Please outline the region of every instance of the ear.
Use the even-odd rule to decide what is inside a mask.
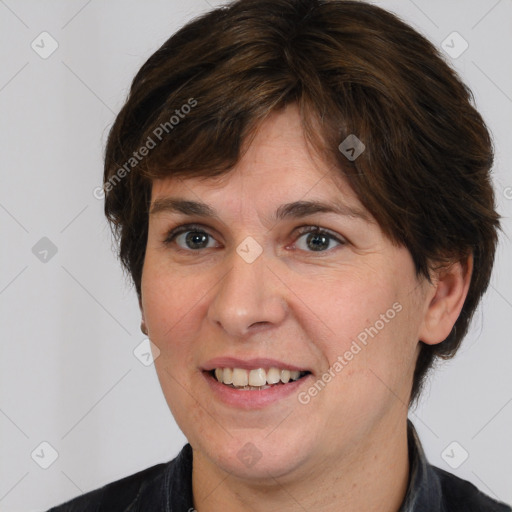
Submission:
[[[418,338],[425,343],[431,345],[440,343],[448,337],[461,311],[469,289],[473,267],[473,256],[469,255],[466,260],[459,261],[435,271],[432,281],[432,289],[430,293],[425,314]]]
[[[140,295],[139,295],[138,299],[139,303],[139,307],[141,312],[141,327],[140,325],[141,332],[147,336],[148,334],[148,330],[146,325],[144,311],[142,303],[142,299]]]

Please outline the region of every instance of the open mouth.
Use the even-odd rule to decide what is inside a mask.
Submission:
[[[312,372],[272,368],[265,369],[259,368],[248,370],[240,368],[217,368],[208,372],[216,381],[234,389],[241,390],[262,390],[277,386],[282,386],[301,379],[310,374]]]

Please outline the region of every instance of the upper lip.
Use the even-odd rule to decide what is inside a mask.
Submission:
[[[249,370],[261,368],[267,369],[270,368],[286,369],[292,371],[311,371],[304,367],[295,365],[275,359],[267,358],[261,358],[241,359],[227,356],[225,357],[219,357],[209,360],[202,366],[202,370],[209,371],[219,368],[239,368]]]

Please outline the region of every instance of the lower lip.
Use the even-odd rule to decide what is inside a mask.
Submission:
[[[238,390],[219,382],[208,372],[203,371],[202,373],[215,396],[223,402],[231,406],[244,409],[257,409],[265,407],[289,396],[298,390],[313,374],[309,374],[296,381],[291,381],[287,384],[275,385],[269,388],[261,390]]]

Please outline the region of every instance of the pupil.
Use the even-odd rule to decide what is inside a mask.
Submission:
[[[317,240],[317,242],[313,242],[310,248],[311,248],[315,251],[319,251],[328,247],[329,243],[329,240],[327,236],[320,234],[311,234],[308,238],[308,242],[312,242],[312,241]],[[319,243],[318,240],[322,240]]]
[[[194,232],[190,232],[186,237],[186,241],[189,246],[194,246],[191,248],[205,247],[207,244],[207,235],[204,233]]]

